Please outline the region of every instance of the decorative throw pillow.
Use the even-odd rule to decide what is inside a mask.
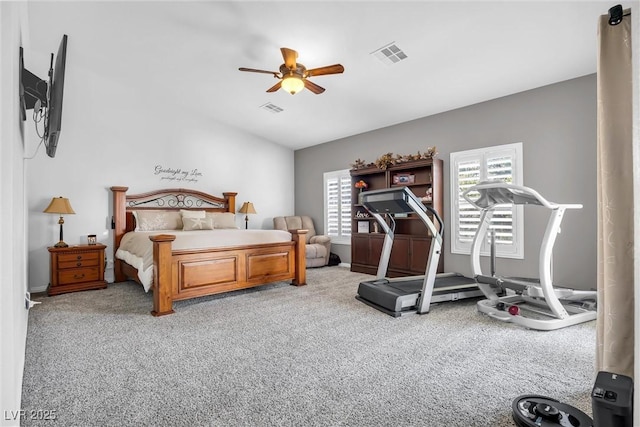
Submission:
[[[213,219],[214,227],[216,229],[238,229],[235,218],[235,214],[227,212],[207,212],[206,217]]]
[[[211,230],[214,228],[213,221],[211,218],[183,218],[183,231],[200,230]]]
[[[205,218],[206,212],[203,210],[189,210],[181,209],[180,212],[182,218]]]
[[[177,230],[182,229],[183,225],[180,213],[176,211],[144,210],[140,210],[138,211],[133,211],[133,213],[136,223],[135,231],[148,231],[171,230]]]

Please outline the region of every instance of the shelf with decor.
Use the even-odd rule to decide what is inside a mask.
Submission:
[[[380,164],[383,155],[375,164],[364,165],[358,162],[350,171],[352,182],[352,240],[351,251],[352,257],[351,270],[369,274],[376,274],[384,236],[373,217],[365,218],[361,212],[367,212],[360,200],[360,193],[364,191],[406,186],[426,205],[431,206],[443,218],[443,160],[435,157],[414,159],[390,158],[390,164]],[[388,276],[392,277],[424,274],[431,240],[428,230],[416,215],[409,214],[405,217],[395,217],[395,237],[388,269]],[[441,254],[437,272],[443,272],[444,258]]]

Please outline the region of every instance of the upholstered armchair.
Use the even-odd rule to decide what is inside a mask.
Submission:
[[[306,267],[321,267],[328,264],[331,246],[330,237],[322,235],[316,235],[316,233],[313,221],[309,216],[288,216],[284,217],[274,217],[273,221],[274,229],[287,231],[292,230],[304,229],[308,230],[306,237]]]

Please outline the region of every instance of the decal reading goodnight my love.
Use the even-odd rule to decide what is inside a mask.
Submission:
[[[165,167],[161,165],[156,165],[154,169],[154,175],[159,176],[161,181],[193,182],[197,182],[204,175],[196,169],[186,170],[179,168]]]

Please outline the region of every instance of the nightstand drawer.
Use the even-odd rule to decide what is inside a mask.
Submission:
[[[86,259],[69,261],[65,261],[59,260],[58,269],[68,269],[72,268],[91,267],[97,267],[99,264],[99,258],[96,257],[95,259]]]
[[[97,267],[90,267],[88,268],[84,268],[61,270],[58,271],[58,279],[60,283],[68,284],[75,283],[87,282],[96,281],[100,279],[100,269]]]
[[[96,252],[87,252],[85,253],[78,253],[62,254],[58,255],[58,268],[61,269],[72,268],[76,268],[90,266],[98,266],[100,261],[100,253]]]

